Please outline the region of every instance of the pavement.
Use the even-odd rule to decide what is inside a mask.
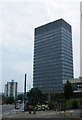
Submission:
[[[15,109],[15,105],[2,105],[2,116],[6,116],[11,115],[22,112],[23,111],[24,111],[22,107],[22,105],[20,105],[20,109]]]
[[[14,109],[15,107],[15,105],[13,103],[12,105],[8,104],[4,104],[3,106],[2,104],[2,113],[8,112]]]
[[[0,111],[1,109],[2,107],[2,111],[1,110],[0,112],[0,118],[2,116],[2,118],[80,118],[80,114],[82,110],[78,109],[74,110],[67,110],[66,112],[62,111],[49,110],[45,111],[36,111],[36,114],[33,114],[33,110],[30,115],[28,111],[26,112],[24,111],[22,106],[21,104],[20,109],[15,109],[15,106],[13,105],[2,105],[4,106],[0,106]],[[2,112],[2,114],[1,113]]]
[[[2,117],[5,116],[11,115],[21,112],[22,110],[23,112],[22,107],[18,110],[15,109],[15,105],[6,104],[8,105],[4,104],[6,105],[0,105],[0,119],[1,120]]]
[[[3,114],[3,118],[80,118],[80,110],[69,110],[64,113],[64,111],[59,112],[61,111],[59,111],[57,112],[53,110],[52,112],[51,110],[45,111],[37,111],[36,114],[32,114],[34,113],[32,111],[30,115],[28,111],[27,112],[21,111],[17,110],[19,111],[15,111],[7,115],[8,114],[4,115]]]
[[[2,105],[0,105],[0,120],[1,120],[2,116]]]

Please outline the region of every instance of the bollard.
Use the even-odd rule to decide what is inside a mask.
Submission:
[[[66,112],[64,112],[64,118],[66,116]]]
[[[33,114],[36,114],[36,112],[37,111],[33,110]]]
[[[56,111],[57,113],[57,108]]]
[[[82,120],[82,117],[80,117],[80,120]]]
[[[82,120],[82,113],[80,113],[80,120]]]
[[[70,119],[72,120],[72,112],[70,115]]]
[[[31,114],[31,110],[29,110],[29,114]]]

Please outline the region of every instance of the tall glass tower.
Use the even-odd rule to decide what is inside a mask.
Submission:
[[[71,26],[66,22],[62,19],[60,19],[55,21],[44,25],[37,28],[35,28],[35,32],[34,49],[34,59],[33,76],[33,87],[37,87],[38,88],[44,92],[62,92],[63,90],[63,82],[61,82],[65,79],[68,79],[73,78],[73,62],[72,45],[72,35]]]

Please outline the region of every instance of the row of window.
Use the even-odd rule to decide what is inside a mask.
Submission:
[[[63,31],[61,35],[62,39],[65,39],[70,42],[72,41],[72,37],[70,35],[66,34],[65,34]]]
[[[50,86],[48,87],[52,86],[52,87],[56,86],[54,87],[61,86],[62,83],[63,85],[62,81],[58,83],[48,83],[50,84],[42,82],[41,84],[41,82],[35,83],[36,82],[32,83],[35,84],[41,87],[42,86],[43,87],[44,85],[44,87],[48,86],[46,87]]]
[[[66,30],[67,29],[62,28],[62,31],[65,35],[72,36],[72,34]]]
[[[62,32],[69,36],[71,36],[71,33],[66,30],[62,27],[61,28],[57,28],[43,33],[44,34],[40,34],[35,36],[37,38],[41,37],[45,38],[43,37],[48,36],[49,38],[50,34],[52,37],[53,34],[57,34],[59,31],[59,33]]]
[[[39,56],[44,56],[45,58],[46,55],[51,56],[57,54],[59,55],[57,55],[57,56],[61,55],[62,57],[65,53],[65,55],[70,56],[72,57],[73,53],[71,48],[71,50],[66,48],[67,47],[63,47],[59,49],[58,48],[56,49],[48,49],[50,48],[44,49],[36,49],[34,52],[34,57]],[[57,53],[61,53],[59,54]]]
[[[52,30],[42,33],[44,34],[35,35],[37,36],[34,37],[38,38],[40,37],[51,36],[49,35],[53,36],[51,35],[57,33],[61,31],[61,28],[57,28]]]
[[[72,41],[72,36],[65,33],[66,32],[60,31],[62,32],[58,32],[54,34],[53,32],[52,35],[49,34],[44,37],[43,36],[36,38],[38,37],[35,37],[35,41],[33,41],[38,43],[39,42],[42,40],[43,41],[45,41],[49,39],[53,39],[56,40],[58,38],[62,39],[61,38],[61,37],[65,37],[67,41],[68,40]],[[37,41],[37,40],[38,40],[39,41]]]
[[[57,87],[58,88],[54,87],[39,87],[40,90],[46,92],[60,92],[61,91],[62,93],[63,89],[61,85],[59,88]],[[39,86],[34,86],[37,87]]]
[[[47,79],[53,79],[51,80],[56,79],[61,79],[63,77],[69,77],[73,76],[73,71],[69,72],[67,72],[61,71],[63,72],[59,72],[55,73],[56,72],[52,73],[48,72],[44,72],[40,73],[42,72],[36,73],[36,71],[33,75],[34,79],[38,78],[37,79],[37,81],[39,77],[40,81],[42,78],[44,81],[45,77]]]
[[[38,64],[34,65],[34,66],[33,70],[36,71],[40,70],[38,71],[43,70],[56,70],[54,71],[65,69],[69,70],[73,69],[73,64],[66,64],[68,63],[64,64],[66,63],[60,64],[56,63],[58,64],[48,64],[36,65]]]
[[[58,32],[45,35],[47,36],[43,36],[36,38],[38,37],[35,37],[35,41],[33,42],[38,42],[36,43],[43,41],[50,40],[48,39],[52,40],[50,39],[54,40],[52,39],[56,40],[58,37],[60,41],[61,37],[64,38],[65,36],[66,40],[70,41],[68,40],[72,40],[72,38],[71,34],[69,34],[65,32],[61,31],[62,32]]]
[[[58,57],[56,58],[51,57],[45,56],[47,57],[40,56],[42,57],[35,57],[34,60],[34,65],[38,65],[47,64],[53,64],[54,62],[55,66],[57,63],[59,66],[59,63],[64,64],[65,63],[70,65],[73,64],[73,60],[72,57],[66,56],[62,56],[61,58],[61,55],[59,59]]]
[[[34,57],[41,56],[45,56],[43,57],[50,56],[54,56],[56,53],[58,57],[59,55],[63,57],[65,55],[72,57],[73,53],[72,54],[72,50],[67,49],[63,47],[64,48],[53,50],[55,49],[46,49],[48,50],[40,49],[39,50],[37,49],[38,50],[34,52]],[[59,53],[61,54],[58,54]]]
[[[61,65],[55,65],[57,66],[54,65],[53,67],[53,63],[51,67],[51,65],[46,65],[34,66],[34,69],[32,70],[37,71],[41,71],[42,70],[47,71],[45,70],[49,71],[47,70],[54,71],[59,71],[65,69],[63,70],[68,70],[68,71],[73,69],[73,65],[69,65],[65,64]]]
[[[62,73],[58,74],[60,73],[54,73],[56,72],[52,73],[45,73],[41,74],[43,73],[38,74],[38,73],[33,75],[34,79],[35,78],[43,79],[44,77],[44,79],[50,77],[49,80],[50,78],[54,79],[61,78],[62,77]]]
[[[48,41],[45,43],[40,42],[39,44],[34,44],[34,48],[37,49],[42,49],[46,47],[49,48],[51,48],[51,46],[55,46],[55,47],[59,46],[59,48],[61,44],[62,46],[62,41]]]
[[[52,68],[64,67],[63,66],[63,65],[71,67],[73,67],[73,61],[68,62],[70,61],[64,59],[64,61],[61,61],[57,60],[59,61],[50,62],[47,60],[48,61],[43,61],[35,62],[34,66],[34,70],[36,68],[44,67],[49,68],[47,67]]]
[[[59,83],[57,82],[61,83],[62,81],[62,76],[56,77],[58,76],[53,77],[50,79],[49,80],[47,76],[47,79],[41,77],[37,78],[36,79],[34,75],[33,79],[34,77],[34,82],[43,82],[41,83],[46,82],[54,83],[53,82],[57,83],[55,82]]]
[[[45,76],[46,74],[48,77],[51,73],[52,76],[54,74],[55,76],[58,72],[58,76],[60,72],[60,74],[64,73],[67,73],[72,74],[73,72],[73,68],[64,68],[63,66],[63,69],[56,69],[55,71],[55,68],[49,69],[48,68],[46,69],[42,68],[44,69],[36,69],[32,72],[34,72],[34,74],[42,76],[40,75],[44,76],[43,75]],[[44,74],[41,74],[42,73]],[[48,74],[49,75],[47,75],[47,74]]]
[[[47,37],[47,35],[45,39],[39,38],[40,39],[35,39],[34,43],[37,44],[41,43],[39,42],[43,43],[41,42],[45,43],[50,42],[55,42],[60,41],[62,37],[61,34],[58,34],[58,35],[51,37]]]
[[[34,54],[36,54],[40,52],[45,52],[50,51],[56,53],[54,52],[61,50],[62,48],[65,52],[66,50],[71,53],[72,53],[72,46],[68,47],[70,46],[64,44],[62,45],[63,44],[59,44],[55,45],[49,46],[51,45],[47,46],[43,47],[45,46],[36,47],[34,50]]]
[[[54,85],[56,84],[50,85],[49,85],[45,84],[47,85],[43,85],[39,88],[45,87],[43,88],[47,87],[50,88],[54,88],[55,86],[55,89],[59,87],[62,87],[61,84],[58,84]],[[39,86],[39,84],[36,84],[36,86]]]
[[[54,46],[52,45],[56,46],[58,43],[58,45],[61,44],[66,44],[66,46],[70,46],[71,45],[72,47],[72,41],[68,40],[65,38],[61,38],[61,35],[59,39],[59,37],[56,39],[50,39],[50,41],[48,37],[47,41],[42,42],[40,41],[37,45],[36,41],[34,45],[36,49],[36,45],[39,49],[41,47],[42,48],[48,46],[46,47]],[[37,41],[38,41],[38,40],[37,39]]]
[[[72,54],[72,47],[70,46],[71,47],[64,45],[59,44],[57,45],[55,47],[55,45],[47,47],[42,47],[44,48],[39,47],[41,48],[37,47],[34,49],[34,54],[39,54],[40,56],[40,53],[46,54],[44,53],[48,52],[55,53],[59,51],[63,51],[62,50],[66,52],[69,52],[69,54]]]
[[[50,49],[42,50],[44,49],[38,49],[36,53],[36,51],[34,52],[34,56],[39,56],[44,55],[44,57],[47,53],[49,56],[57,54],[60,55],[64,55],[64,53],[68,56],[73,54],[72,51],[71,51],[67,49],[67,50],[64,48],[58,50]]]
[[[35,59],[39,58],[38,59],[42,58],[46,60],[47,58],[50,59],[48,58],[56,59],[58,57],[72,59],[73,57],[73,53],[71,51],[67,50],[65,51],[63,48],[62,50],[56,51],[54,53],[54,49],[53,51],[39,51],[35,53],[34,54],[34,59]]]
[[[72,43],[68,44],[64,39],[62,42],[62,47],[66,47],[67,48],[72,49]]]
[[[46,80],[53,80],[51,81],[56,80],[58,80],[56,79],[61,80],[61,78],[67,78],[67,77],[69,78],[73,78],[73,72],[69,73],[67,73],[63,72],[58,74],[56,73],[52,74],[48,73],[43,74],[45,73],[35,74],[33,74],[34,81],[35,80],[41,80],[42,81],[43,80],[44,82],[44,78]],[[48,76],[48,74],[49,74],[49,75]]]

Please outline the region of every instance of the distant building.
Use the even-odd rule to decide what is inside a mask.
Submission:
[[[63,84],[64,86],[67,82],[68,80],[70,82],[73,88],[74,92],[82,92],[82,77],[78,77],[80,78],[70,79],[63,80]]]
[[[5,98],[12,97],[10,96],[14,97],[15,100],[17,96],[17,84],[19,83],[15,82],[14,81],[13,79],[11,82],[7,82],[7,84],[5,86],[5,91],[4,92]]]
[[[43,92],[63,92],[63,85],[62,81],[65,79],[72,79],[73,77],[73,61],[72,44],[72,32],[71,25],[67,23],[67,22],[62,19],[60,19],[55,21],[44,25],[39,27],[35,28],[35,32],[34,49],[34,60],[33,77],[33,87],[37,87],[38,88]]]

